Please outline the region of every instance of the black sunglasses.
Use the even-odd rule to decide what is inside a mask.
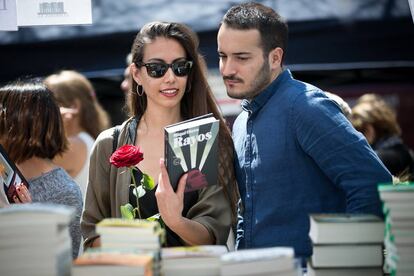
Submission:
[[[164,76],[169,68],[172,68],[173,71],[176,76],[181,77],[186,76],[190,73],[193,63],[192,61],[184,60],[179,60],[169,64],[162,62],[145,63],[139,62],[135,64],[139,67],[145,66],[147,71],[148,75],[154,78],[160,78]]]

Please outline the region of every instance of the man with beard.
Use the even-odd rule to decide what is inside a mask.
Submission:
[[[243,99],[242,106],[243,110],[233,125],[233,136],[236,152],[235,162],[236,174],[242,199],[238,227],[236,245],[238,249],[274,246],[294,246],[296,257],[308,257],[313,253],[309,236],[309,213],[371,213],[381,216],[381,207],[377,187],[378,182],[392,182],[391,176],[361,134],[354,129],[335,102],[329,99],[319,88],[294,79],[290,71],[281,67],[286,49],[288,28],[284,20],[272,9],[257,3],[245,3],[233,7],[224,15],[218,34],[218,51],[220,59],[220,69],[229,97]]]

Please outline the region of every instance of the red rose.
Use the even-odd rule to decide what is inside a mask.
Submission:
[[[122,146],[115,151],[111,156],[109,160],[111,164],[117,167],[117,168],[124,167],[129,167],[137,165],[140,162],[144,159],[143,157],[143,153],[141,152],[139,147],[132,145],[128,145],[128,144]]]

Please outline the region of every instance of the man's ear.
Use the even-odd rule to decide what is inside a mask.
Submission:
[[[282,48],[278,47],[276,47],[276,48],[270,51],[269,54],[269,64],[272,70],[278,69],[282,67],[282,60],[284,52]]]
[[[141,85],[142,83],[141,70],[133,63],[129,65],[130,67],[130,69],[131,75],[135,82],[137,82],[137,84]]]

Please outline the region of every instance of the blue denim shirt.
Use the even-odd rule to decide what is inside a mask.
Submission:
[[[289,70],[285,70],[263,91],[250,102],[245,99],[242,103],[243,111],[236,120],[233,127],[233,137],[236,149],[235,166],[244,211],[239,215],[237,248],[252,248],[274,246],[293,246],[297,257],[308,257],[313,253],[309,236],[309,213],[327,213],[338,212],[382,214],[380,201],[376,186],[380,182],[391,182],[391,176],[362,135],[356,131],[342,113],[338,105],[326,97],[321,90],[313,86],[293,79]]]

